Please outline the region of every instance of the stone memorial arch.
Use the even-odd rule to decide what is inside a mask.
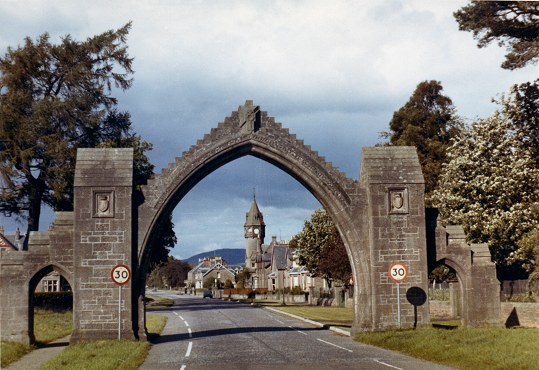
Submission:
[[[133,188],[133,154],[131,149],[78,149],[74,188],[74,212],[58,214],[49,232],[31,233],[28,252],[2,251],[0,258],[1,275],[0,296],[2,300],[2,339],[25,341],[31,340],[31,290],[37,275],[54,268],[66,274],[73,290],[73,327],[72,341],[103,338],[116,338],[119,331],[122,338],[145,338],[144,308],[143,300],[150,245],[156,227],[195,185],[214,170],[245,155],[251,155],[273,164],[300,182],[324,207],[335,223],[344,242],[351,264],[354,282],[354,315],[353,332],[397,327],[397,306],[401,308],[400,327],[412,327],[429,323],[428,301],[423,300],[428,288],[427,243],[424,197],[424,181],[415,147],[389,147],[363,148],[359,180],[350,179],[251,102],[247,102],[185,152],[139,191]],[[119,263],[130,267],[132,279],[123,286],[119,305],[119,288],[111,281],[111,269]],[[408,277],[398,285],[389,278],[388,269],[395,261],[407,266]],[[398,286],[400,290],[400,305],[397,301]],[[439,253],[437,259],[445,257]]]

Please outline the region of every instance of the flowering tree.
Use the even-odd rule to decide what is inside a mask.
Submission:
[[[453,224],[462,224],[470,242],[487,242],[501,278],[514,277],[530,272],[533,268],[533,256],[520,250],[518,242],[529,232],[539,227],[539,215],[532,210],[539,204],[539,169],[536,164],[536,152],[529,140],[529,130],[524,130],[522,123],[516,119],[522,115],[517,112],[522,106],[515,100],[515,88],[512,96],[502,98],[498,103],[501,107],[490,117],[475,121],[457,137],[447,151],[448,162],[444,167],[439,180],[439,185],[433,196],[433,203],[439,208],[445,222]],[[534,117],[531,124],[537,125]],[[539,102],[530,101],[533,105]]]

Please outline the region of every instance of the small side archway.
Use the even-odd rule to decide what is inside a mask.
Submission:
[[[68,269],[61,265],[56,263],[51,263],[37,268],[37,270],[30,278],[27,283],[28,289],[28,335],[30,344],[34,344],[36,340],[34,332],[34,297],[36,289],[43,278],[52,272],[57,272],[61,276],[66,279],[70,287],[73,287],[72,283],[73,279],[71,274]]]

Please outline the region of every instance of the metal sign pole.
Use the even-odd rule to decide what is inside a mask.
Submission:
[[[119,285],[119,295],[118,314],[118,340],[122,339],[121,338],[121,299],[122,289],[122,285]]]
[[[398,323],[399,329],[401,326],[401,315],[400,298],[400,283],[397,282],[396,284],[397,286],[397,294],[398,312]]]

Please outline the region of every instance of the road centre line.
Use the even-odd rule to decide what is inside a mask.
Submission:
[[[186,327],[189,327],[189,325],[187,321],[183,320]]]
[[[189,342],[187,350],[185,357],[189,357],[191,353],[193,342]]]
[[[192,336],[192,332],[191,328],[188,328],[189,338],[192,338],[193,334]]]
[[[185,370],[186,369],[186,365],[182,365],[180,369],[181,370]]]
[[[328,342],[319,338],[317,338],[317,340],[330,345],[338,348],[342,349],[351,353],[353,353],[353,351],[351,350],[340,346],[332,343],[330,342]]]
[[[386,366],[392,368],[399,370],[404,370],[404,369],[391,365],[377,359],[373,358],[373,362],[374,361],[378,363]]]
[[[185,321],[183,317],[182,316],[178,314],[178,316],[180,319]]]
[[[179,316],[177,312],[173,312],[173,314],[176,314],[174,315]]]

